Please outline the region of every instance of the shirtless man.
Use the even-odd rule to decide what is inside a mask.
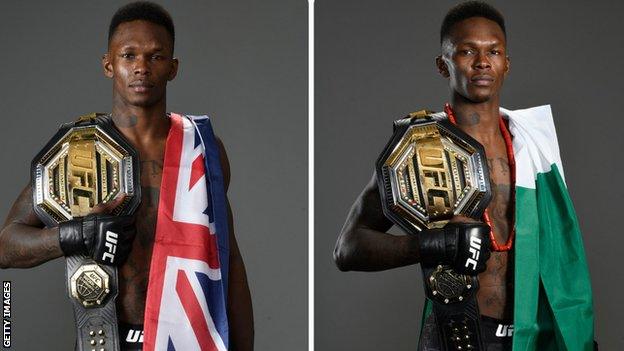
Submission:
[[[493,196],[488,208],[497,243],[506,243],[513,228],[513,212],[510,170],[505,141],[499,127],[499,104],[500,92],[504,79],[509,71],[510,62],[506,52],[506,35],[502,18],[496,10],[491,8],[478,15],[472,15],[458,21],[445,21],[441,33],[442,54],[436,58],[437,68],[441,75],[448,80],[450,91],[450,106],[454,112],[458,127],[482,144],[487,156]],[[334,253],[335,261],[340,270],[376,271],[416,264],[430,257],[422,257],[426,249],[430,254],[430,243],[421,242],[421,236],[397,236],[386,233],[394,224],[383,215],[380,196],[375,175],[371,179],[352,207],[338,239]],[[477,296],[478,306],[482,315],[506,323],[513,320],[513,261],[511,251],[501,252],[492,252],[484,267],[478,276],[480,286]],[[420,349],[427,350],[436,350],[432,343],[437,343],[437,333],[434,329],[431,335],[426,335],[429,328],[425,327]],[[460,227],[475,220],[463,217],[454,217],[451,222]],[[487,255],[482,251],[481,261],[487,260]],[[457,252],[465,248],[455,246]]]
[[[166,84],[175,78],[178,68],[178,61],[174,56],[174,26],[169,14],[160,6],[150,3],[131,3],[118,10],[111,22],[109,30],[108,52],[102,58],[103,73],[113,81],[112,121],[119,130],[138,152],[141,160],[141,204],[134,216],[136,235],[128,252],[118,251],[119,273],[119,295],[116,301],[119,324],[142,325],[144,315],[150,265],[158,208],[166,138],[170,127],[170,122],[166,115]],[[70,240],[61,236],[58,227],[45,228],[33,210],[32,190],[30,184],[21,193],[11,208],[0,235],[0,268],[29,268],[71,253],[66,243]],[[228,205],[230,253],[229,261],[228,318],[229,322],[230,350],[253,350],[253,319],[251,301],[244,265],[232,228],[232,215]],[[229,165],[223,144],[218,140],[226,190],[229,183]],[[105,215],[124,200],[119,198],[108,203],[96,206],[91,213]]]

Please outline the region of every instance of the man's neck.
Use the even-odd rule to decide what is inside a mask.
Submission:
[[[497,97],[481,103],[468,102],[465,98],[454,96],[450,104],[456,119],[458,127],[468,134],[482,143],[488,143],[496,138],[501,137],[499,126],[500,113],[499,110],[499,100]]]
[[[170,121],[166,116],[166,107],[164,102],[148,107],[132,106],[121,104],[113,104],[112,115],[112,119],[115,125],[120,131],[135,147],[142,148],[151,144],[157,140],[161,140],[167,137],[170,125]]]

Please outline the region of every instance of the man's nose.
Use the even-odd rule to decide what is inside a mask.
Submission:
[[[474,67],[478,69],[486,69],[491,67],[491,64],[488,57],[485,53],[478,53],[475,58]]]
[[[151,72],[149,62],[150,61],[143,57],[139,57],[135,60],[134,73],[136,75],[149,75]]]

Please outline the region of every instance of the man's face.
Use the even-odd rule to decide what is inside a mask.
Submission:
[[[152,106],[165,99],[167,82],[174,79],[177,73],[178,61],[173,56],[173,44],[171,36],[164,27],[147,21],[137,20],[120,24],[111,39],[108,52],[104,57],[102,61],[106,76],[113,79],[114,96],[121,103],[132,106],[147,107]]]
[[[477,103],[485,102],[498,95],[506,75],[509,70],[509,59],[506,53],[506,41],[503,31],[497,23],[482,17],[472,17],[457,23],[452,27],[450,32],[444,40],[442,46],[442,55],[436,59],[438,69],[443,76],[449,78],[449,85],[453,92],[472,102]]]

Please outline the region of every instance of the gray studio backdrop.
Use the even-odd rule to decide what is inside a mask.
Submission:
[[[456,1],[408,1],[316,0],[316,62],[315,241],[315,336],[317,350],[416,350],[423,297],[421,274],[418,265],[377,273],[341,273],[332,264],[332,250],[338,233],[353,201],[370,178],[375,160],[390,136],[392,120],[419,109],[441,110],[448,96],[445,80],[438,75],[433,60],[439,49],[439,28],[444,14]],[[620,184],[624,170],[620,155],[624,145],[620,81],[624,78],[621,15],[624,11],[624,3],[617,1],[572,2],[568,1],[492,1],[506,16],[512,68],[503,90],[502,105],[514,109],[545,104],[552,104],[568,186],[581,224],[593,286],[596,321],[596,337],[604,350],[624,350],[621,318],[624,314],[624,306],[621,302],[621,260],[624,240],[620,228],[624,191]]]
[[[176,55],[181,60],[178,78],[169,85],[168,110],[191,114],[207,114],[211,116],[215,130],[225,143],[231,163],[232,176],[229,194],[235,217],[235,229],[247,269],[254,306],[257,350],[301,350],[307,347],[307,21],[306,1],[275,0],[251,1],[158,1],[171,12],[176,26]],[[0,217],[5,217],[13,200],[29,179],[29,165],[32,158],[55,132],[60,124],[90,111],[109,112],[111,104],[111,83],[101,73],[100,58],[105,51],[108,23],[115,10],[126,2],[120,1],[0,2],[0,83],[0,106],[2,113],[0,160]],[[65,296],[63,259],[56,259],[31,270],[0,270],[0,280],[12,280],[13,351],[43,349],[73,350],[74,336],[72,309]]]

